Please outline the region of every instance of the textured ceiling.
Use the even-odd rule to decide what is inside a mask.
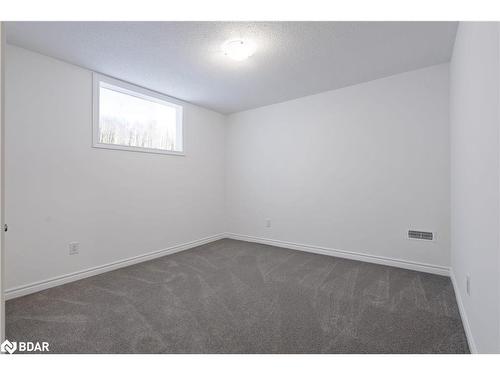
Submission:
[[[118,78],[224,113],[231,113],[292,99],[449,61],[452,51],[457,24],[448,22],[7,22],[7,42],[51,56]],[[240,37],[252,39],[258,46],[256,54],[244,62],[233,62],[222,54],[219,47],[226,39]]]

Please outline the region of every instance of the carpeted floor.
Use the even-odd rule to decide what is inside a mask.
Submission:
[[[8,339],[16,341],[49,341],[51,352],[68,353],[382,353],[469,353],[450,278],[418,272],[232,240],[225,239],[185,251],[8,301],[6,305],[6,333]]]

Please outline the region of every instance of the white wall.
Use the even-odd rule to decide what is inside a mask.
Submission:
[[[499,87],[500,81],[499,32],[497,23],[460,23],[457,35],[450,70],[451,173],[451,262],[461,302],[466,313],[466,321],[478,352],[500,352],[499,341],[499,288],[500,278],[499,255],[499,155]],[[466,292],[466,274],[471,276],[471,293],[469,297]]]
[[[6,68],[6,136],[9,140],[6,146],[6,214],[9,230],[6,240],[6,288],[9,289],[154,251],[224,232],[224,116],[186,103],[184,115],[187,157],[91,148],[91,123],[92,75],[90,71],[16,47],[8,46]],[[81,243],[80,255],[68,256],[68,244],[71,240]]]
[[[448,63],[341,89],[231,115],[228,119],[226,162],[228,227],[230,233],[363,253],[371,255],[440,266],[449,266],[449,156]],[[406,240],[408,228],[437,232],[437,242]],[[272,220],[271,229],[265,226],[266,217]]]

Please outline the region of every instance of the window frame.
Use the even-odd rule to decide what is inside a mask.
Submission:
[[[184,103],[181,101],[160,93],[120,80],[97,73],[93,73],[93,106],[92,110],[93,114],[92,127],[92,147],[96,148],[158,154],[181,156],[186,156],[185,128],[184,119]],[[180,143],[182,148],[182,151],[156,149],[134,146],[108,144],[99,142],[99,99],[101,83],[103,87],[138,98],[173,107],[177,113],[176,119],[177,137],[181,137]],[[180,141],[177,138],[176,142]]]

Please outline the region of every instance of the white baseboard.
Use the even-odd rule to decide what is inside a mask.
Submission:
[[[372,255],[324,247],[300,244],[289,242],[232,233],[224,233],[189,242],[141,255],[72,273],[17,287],[6,290],[4,296],[6,300],[26,295],[57,286],[128,266],[164,256],[186,250],[221,239],[226,238],[269,245],[279,247],[313,253],[390,266],[447,276],[450,276],[454,289],[461,317],[471,353],[478,353],[472,334],[470,326],[455,276],[452,269],[447,267]]]
[[[477,354],[478,352],[472,333],[472,332],[462,299],[462,298],[454,272],[452,267],[450,270],[450,276],[454,290],[459,310],[462,322],[466,335],[469,347],[470,352],[473,354]]]
[[[212,236],[141,255],[72,273],[13,288],[6,290],[4,295],[6,300],[22,296],[60,285],[124,267],[160,257],[185,250],[224,238],[229,238],[239,240],[264,244],[296,250],[344,258],[391,266],[442,275],[449,276],[449,271],[448,267],[432,265],[377,256],[342,250],[294,243],[231,233],[225,233]]]
[[[384,265],[424,272],[446,276],[450,276],[449,268],[445,266],[440,266],[397,259],[349,251],[323,247],[310,245],[301,244],[283,241],[238,234],[232,233],[226,233],[226,237],[232,239],[269,245],[295,250],[349,259]]]
[[[221,239],[226,237],[223,233],[174,246],[164,249],[125,259],[99,266],[52,278],[6,290],[4,294],[5,300],[23,296],[53,287],[82,279],[117,269],[178,252],[185,250]]]

